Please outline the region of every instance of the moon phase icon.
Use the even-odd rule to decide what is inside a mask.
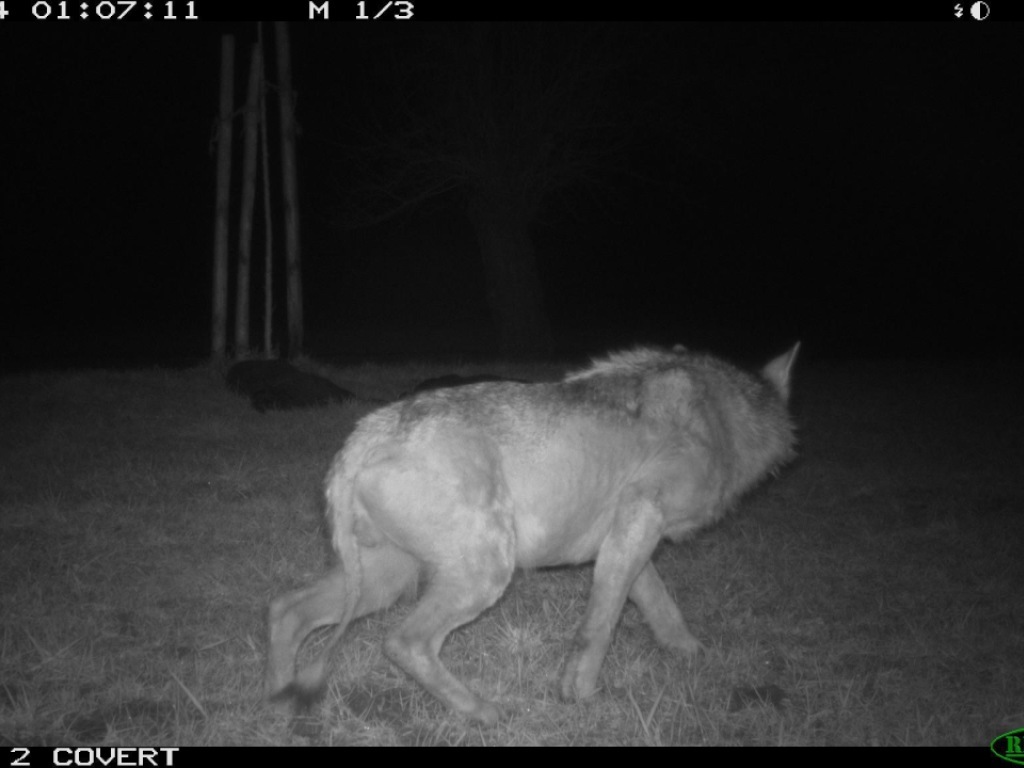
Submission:
[[[970,8],[970,13],[975,20],[981,21],[986,19],[990,12],[990,8],[987,2],[983,0],[979,0],[973,3]]]

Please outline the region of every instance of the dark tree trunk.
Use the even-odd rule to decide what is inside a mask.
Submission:
[[[543,304],[543,292],[529,230],[529,217],[523,206],[518,206],[505,195],[474,190],[470,194],[469,214],[477,236],[484,267],[488,303],[497,328],[503,355],[524,358],[544,358],[552,352],[552,339],[549,322]]]

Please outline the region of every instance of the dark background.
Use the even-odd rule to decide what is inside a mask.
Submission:
[[[592,189],[583,183],[542,207],[533,232],[558,354],[571,356],[638,342],[677,343],[763,358],[801,338],[811,358],[1013,358],[1021,355],[1022,152],[1024,40],[1018,27],[968,21],[947,24],[663,25],[642,54],[628,53],[638,90],[609,93],[630,131],[613,173]],[[0,369],[169,363],[196,361],[208,352],[214,184],[211,138],[217,110],[219,35],[232,30],[238,38],[236,103],[243,98],[246,48],[255,35],[254,25],[0,25],[0,204]],[[375,98],[394,89],[372,63],[389,46],[413,45],[422,27],[292,24],[299,143],[307,351],[323,359],[497,355],[496,336],[487,309],[476,242],[457,189],[407,215],[354,232],[337,225],[347,182],[338,147]]]

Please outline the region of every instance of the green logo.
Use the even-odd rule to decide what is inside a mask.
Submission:
[[[990,744],[990,748],[994,754],[1003,759],[1018,765],[1024,765],[1024,728],[1019,728],[996,737]]]

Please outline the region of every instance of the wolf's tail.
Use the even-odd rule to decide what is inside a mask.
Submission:
[[[352,619],[360,598],[363,578],[363,571],[355,529],[355,504],[359,503],[356,497],[353,479],[349,475],[344,456],[338,460],[342,465],[329,473],[325,490],[327,506],[326,513],[332,532],[333,545],[345,573],[344,609],[340,621],[318,657],[298,674],[292,686],[292,692],[300,703],[315,700],[322,693],[326,677],[326,662],[335,645],[340,641]]]

